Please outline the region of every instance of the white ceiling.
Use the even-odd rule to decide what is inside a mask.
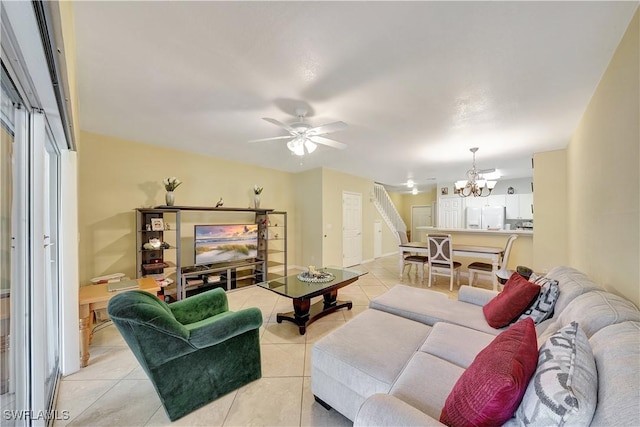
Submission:
[[[434,182],[460,180],[471,164],[470,147],[481,147],[476,156],[479,168],[498,168],[505,178],[530,177],[532,153],[566,147],[639,2],[216,2],[90,1],[74,3],[81,126],[82,130],[293,172],[322,166],[396,186],[411,178],[423,189]],[[345,151],[321,146],[309,157],[291,156],[284,140],[249,144],[247,140],[285,135],[285,131],[261,119],[267,116],[286,123],[295,121],[294,109],[301,105],[309,109],[308,122],[314,126],[340,120],[349,124],[348,129],[329,136],[349,145]]]

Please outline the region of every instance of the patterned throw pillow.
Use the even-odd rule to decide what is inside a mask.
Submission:
[[[575,321],[550,337],[540,348],[537,368],[528,386],[522,401],[516,412],[516,424],[543,426],[589,425],[593,417],[597,401],[598,378],[594,357],[586,335]]]
[[[536,325],[553,316],[554,307],[559,295],[559,284],[557,280],[552,280],[545,277],[536,276],[533,282],[541,286],[541,290],[537,298],[533,302],[520,316],[517,320],[522,320],[529,317],[533,319]]]

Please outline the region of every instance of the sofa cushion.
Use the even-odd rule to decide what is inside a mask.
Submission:
[[[412,356],[424,342],[432,328],[426,325],[376,310],[365,310],[343,326],[335,330],[315,343],[312,349],[312,392],[318,397],[352,420],[360,406],[366,398],[376,393],[387,393]],[[346,392],[338,395],[334,392],[336,388]],[[352,390],[351,395],[345,390]]]
[[[468,286],[469,285],[463,285],[459,287],[458,296],[458,301],[469,303],[479,306],[484,306],[497,295],[498,295],[498,291],[491,290]]]
[[[540,292],[540,286],[530,282],[522,276],[518,274],[512,274],[505,285],[503,291],[482,307],[487,323],[494,328],[500,328],[506,326],[523,313]]]
[[[431,354],[463,368],[467,368],[473,361],[477,354],[490,344],[496,336],[461,326],[439,321],[434,327],[424,343],[420,349],[420,351]]]
[[[417,352],[411,359],[393,386],[389,393],[434,418],[438,419],[447,398],[457,381],[463,373],[464,369],[437,357],[423,352]]]
[[[558,266],[549,271],[545,276],[549,279],[559,281],[559,295],[554,308],[554,316],[562,312],[565,308],[573,299],[582,294],[594,290],[602,290],[602,287],[593,282],[587,275],[573,268],[564,266]]]
[[[396,285],[388,291],[372,300],[369,306],[377,310],[383,311],[429,325],[433,325],[440,321],[456,324],[489,333],[496,336],[500,331],[489,326],[484,318],[482,307],[474,304],[449,299],[444,293],[411,287],[404,285]]]
[[[539,338],[541,344],[546,341],[548,337],[573,321],[578,322],[588,338],[601,329],[609,325],[619,323],[626,321],[640,321],[640,312],[634,304],[627,300],[619,296],[603,291],[591,291],[577,297],[567,305],[567,306],[558,316],[554,316],[555,320]]]
[[[573,322],[550,337],[540,349],[537,368],[516,413],[517,425],[589,425],[593,416],[597,401],[598,377],[595,362],[590,345],[585,334],[576,322]]]
[[[448,425],[501,425],[509,419],[519,405],[528,383],[536,367],[538,355],[535,326],[531,319],[526,319],[515,324],[499,335],[484,349],[479,353],[473,362],[458,380],[447,398],[439,420]]]
[[[417,427],[442,426],[436,418],[430,417],[425,413],[394,396],[385,394],[375,394],[367,399],[358,412],[353,424],[354,427],[368,427],[372,426],[381,427]]]
[[[622,425],[635,426],[640,426],[640,369],[638,369],[640,358],[640,322],[623,322],[603,328],[591,337],[590,342],[593,352],[598,373],[598,403],[591,425],[600,426]]]
[[[538,277],[534,280],[529,279],[532,282],[540,286],[541,286],[540,292],[533,302],[520,316],[517,320],[522,320],[527,317],[531,317],[536,325],[549,318],[553,315],[554,307],[559,295],[559,288],[558,281],[546,278],[547,277]]]
[[[430,325],[434,324],[440,319],[436,316],[429,316],[431,306],[437,306],[444,303],[449,297],[445,294],[440,292],[423,289],[419,289],[404,285],[398,284],[383,294],[371,300],[369,307],[423,323]]]

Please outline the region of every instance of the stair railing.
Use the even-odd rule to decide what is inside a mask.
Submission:
[[[406,232],[407,228],[384,186],[378,183],[374,183],[374,203],[376,207],[388,226],[396,237],[400,240],[397,232],[402,231]]]

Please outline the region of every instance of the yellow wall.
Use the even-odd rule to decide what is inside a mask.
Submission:
[[[296,236],[305,236],[299,239],[299,251],[293,259],[295,264],[301,267],[310,265],[323,266],[323,240],[322,236],[323,226],[323,200],[322,169],[319,168],[299,173],[294,175],[295,207],[299,219],[298,225],[293,231]]]
[[[458,232],[450,231],[446,233],[451,234],[454,244],[498,247],[503,248],[506,246],[506,242],[509,236],[507,235],[475,234],[462,231]],[[533,238],[529,235],[519,235],[513,244],[506,268],[513,270],[519,265],[531,267],[531,261],[533,257]],[[466,266],[473,262],[490,262],[488,261],[475,258],[455,257],[456,261],[461,262],[462,266],[461,271],[466,272],[467,270]],[[462,281],[463,285],[466,282]]]
[[[373,259],[373,223],[380,220],[383,225],[382,254],[396,253],[397,242],[382,220],[370,198],[373,188],[373,181],[325,169],[319,169],[293,174],[95,134],[82,132],[82,160],[79,165],[80,281],[86,284],[92,277],[119,272],[135,277],[135,208],[163,205],[165,191],[161,183],[165,177],[176,176],[184,182],[175,191],[176,205],[199,206],[214,206],[221,196],[226,207],[251,207],[253,203],[253,187],[255,183],[265,188],[262,194],[262,207],[288,212],[288,262],[290,266],[326,265],[342,265],[342,191],[362,193],[363,221],[363,262]],[[240,223],[253,221],[253,214],[225,213],[182,212],[182,265],[190,265],[193,261],[193,225],[211,223]]]
[[[547,152],[538,153],[534,154],[534,181],[535,185],[534,200],[535,228],[533,242],[533,258],[532,267],[536,272],[545,273],[555,266],[568,264],[567,243],[567,189],[566,166],[566,149]]]
[[[323,193],[323,265],[342,265],[342,198],[343,192],[359,193],[362,197],[362,257],[363,261],[373,260],[374,256],[373,222],[377,220],[382,222],[382,254],[397,252],[397,241],[383,221],[372,200],[374,181],[350,175],[328,169],[322,169]]]
[[[570,265],[583,271],[596,281],[640,305],[639,245],[639,225],[640,211],[639,206],[640,180],[639,176],[640,114],[639,100],[640,88],[639,11],[635,15],[598,86],[567,148],[568,170],[568,249]]]
[[[226,207],[253,207],[253,189],[254,183],[264,187],[261,207],[288,211],[288,225],[296,230],[296,214],[294,209],[292,175],[273,170],[105,136],[82,132],[82,156],[79,165],[79,187],[80,277],[81,283],[86,283],[91,277],[118,272],[135,277],[136,242],[134,209],[140,207],[151,207],[164,204],[164,188],[161,181],[168,176],[177,176],[184,183],[176,189],[176,205],[213,206],[222,196]],[[193,223],[237,222],[253,221],[253,214],[229,214],[215,213],[215,218],[200,213],[183,215],[183,228],[182,252],[186,265],[193,257],[192,242],[189,237],[193,232]],[[296,253],[296,236],[291,232],[288,247],[290,253]]]
[[[406,226],[409,231],[411,228],[411,210],[412,206],[431,206],[432,203],[436,201],[436,189],[434,188],[433,190],[415,195],[408,193],[390,193],[391,198]]]

